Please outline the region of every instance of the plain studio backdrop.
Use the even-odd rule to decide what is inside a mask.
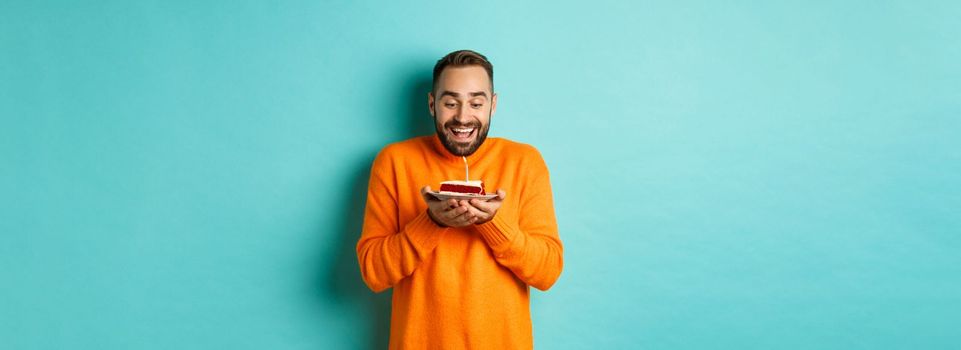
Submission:
[[[565,271],[551,291],[531,293],[535,347],[547,349],[957,349],[961,341],[961,83],[961,5],[956,1],[616,2],[438,2],[33,1],[4,0],[0,10],[0,349],[376,349],[386,347],[390,292],[374,294],[361,282],[354,248],[360,232],[370,161],[383,145],[433,131],[425,103],[434,61],[450,51],[469,47],[488,55],[495,65],[495,89],[501,95],[490,133],[538,146],[550,168],[560,233],[565,245]]]

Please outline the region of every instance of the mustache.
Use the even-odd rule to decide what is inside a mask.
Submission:
[[[461,123],[453,121],[450,121],[444,124],[445,129],[446,128],[474,128],[479,129],[482,127],[481,123],[477,122],[465,123]]]

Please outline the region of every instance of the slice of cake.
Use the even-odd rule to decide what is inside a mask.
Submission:
[[[484,195],[486,194],[483,188],[483,182],[479,180],[475,180],[471,181],[445,181],[441,183],[440,192],[445,192],[461,194],[473,194]]]

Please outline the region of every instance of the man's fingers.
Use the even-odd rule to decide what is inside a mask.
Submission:
[[[468,212],[468,208],[464,207],[458,207],[451,209],[446,212],[447,218],[452,220]]]
[[[493,214],[501,205],[503,201],[506,196],[506,192],[502,190],[497,190],[497,197],[495,197],[485,201],[486,200],[474,199],[470,200],[470,205],[483,211],[489,214]]]
[[[428,204],[432,209],[433,215],[439,216],[441,221],[450,226],[460,227],[470,225],[479,222],[485,222],[490,220],[497,212],[506,196],[506,191],[502,189],[498,189],[495,197],[485,201],[480,199],[462,200],[449,199],[445,201],[439,199],[430,194],[431,190],[431,186],[425,186],[421,188],[421,192]]]
[[[480,217],[484,217],[485,218],[490,216],[493,215],[494,210],[493,212],[490,208],[485,207],[481,207],[476,205],[472,202],[469,210],[471,211],[473,215]]]
[[[471,207],[488,214],[492,213],[494,211],[493,204],[488,202],[477,199],[472,199],[469,203]]]
[[[466,207],[461,207],[450,211],[450,213],[454,213],[450,218],[449,216],[449,221],[453,222],[458,226],[462,226],[471,223],[477,217],[471,213]]]

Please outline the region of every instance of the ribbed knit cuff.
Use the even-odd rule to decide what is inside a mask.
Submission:
[[[495,253],[502,253],[506,251],[510,248],[512,242],[520,230],[500,217],[496,215],[491,221],[475,226],[479,233]]]
[[[438,226],[429,216],[426,210],[405,225],[403,232],[414,247],[418,252],[418,254],[423,256],[425,252],[429,252],[436,247],[443,233],[447,232],[447,228]]]

